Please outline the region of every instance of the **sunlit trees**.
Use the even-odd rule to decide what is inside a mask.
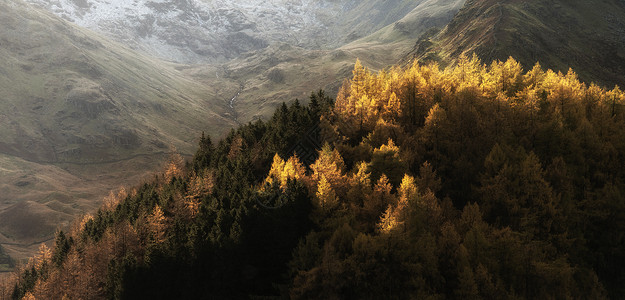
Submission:
[[[318,200],[318,206],[323,210],[330,210],[336,207],[338,203],[338,199],[335,192],[330,183],[326,179],[325,175],[321,175],[321,178],[317,184],[317,189],[316,196]]]
[[[392,139],[389,139],[386,144],[382,145],[378,148],[375,148],[373,152],[370,167],[372,180],[377,181],[381,176],[383,174],[387,176],[390,183],[396,185],[399,183],[406,170],[405,165],[400,156],[400,150],[393,141]]]
[[[345,188],[345,179],[343,178],[345,165],[340,153],[339,153],[337,149],[331,149],[330,145],[326,143],[319,152],[319,155],[317,159],[310,167],[312,173],[310,177],[313,182],[318,184],[324,176],[328,185],[336,190],[343,191]]]
[[[267,183],[270,185],[274,183],[274,179],[278,183],[280,187],[285,188],[287,184],[288,180],[298,180],[306,178],[306,169],[296,156],[292,156],[285,162],[277,153],[274,157],[271,169],[265,181]]]
[[[170,154],[169,162],[167,163],[166,170],[165,169],[164,177],[166,181],[170,181],[175,177],[179,177],[183,175],[184,162],[180,154],[174,152]]]

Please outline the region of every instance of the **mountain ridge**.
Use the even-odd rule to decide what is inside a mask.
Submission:
[[[387,1],[324,0],[320,1],[305,0],[299,1],[272,0],[268,1],[212,1],[196,0],[174,1],[113,1],[91,0],[78,1],[68,0],[29,0],[30,3],[39,5],[69,21],[104,34],[133,47],[168,60],[187,63],[210,62],[224,62],[234,58],[245,52],[261,50],[271,44],[281,42],[308,49],[333,49],[353,40],[366,36],[402,17],[424,1],[391,0]]]

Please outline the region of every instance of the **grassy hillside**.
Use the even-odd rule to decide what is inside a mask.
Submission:
[[[227,102],[220,97],[220,93],[230,94],[229,87],[238,88],[232,84],[215,80],[213,85],[203,85],[187,78],[173,65],[143,56],[85,30],[78,28],[43,11],[29,6],[18,0],[0,2],[0,131],[0,190],[0,243],[12,243],[8,250],[19,258],[27,255],[19,245],[49,239],[57,227],[65,224],[78,213],[93,209],[110,188],[126,182],[139,180],[148,171],[159,167],[168,152],[175,148],[182,153],[191,153],[197,141],[180,137],[196,136],[203,130],[219,135],[235,123],[224,117]]]
[[[2,63],[1,69],[2,125],[0,150],[7,154],[16,155],[34,161],[62,162],[67,161],[103,161],[120,157],[121,152],[128,154],[149,153],[163,149],[163,143],[189,150],[189,143],[176,137],[204,128],[217,132],[230,124],[218,115],[224,111],[223,103],[208,100],[216,98],[217,92],[186,79],[172,66],[140,55],[60,20],[32,7],[10,5],[18,2],[10,1],[2,4],[2,24],[0,56]]]
[[[404,0],[374,1],[353,1],[346,2],[345,6],[349,7],[346,14],[342,15],[339,19],[333,21],[338,27],[337,33],[341,37],[342,41],[338,46],[340,46],[374,35],[379,31],[390,26],[398,26],[406,33],[418,35],[422,28],[416,27],[410,28],[410,20],[424,23],[428,23],[432,22],[432,15],[435,19],[443,10],[443,14],[448,14],[450,10],[450,6],[457,6],[457,3],[466,1],[464,0],[420,0],[416,1]],[[421,15],[422,20],[416,20],[413,18],[415,14]],[[397,41],[395,39],[388,41]],[[410,32],[412,28],[414,31]]]
[[[617,0],[587,1],[576,0],[568,1],[545,1],[487,0],[485,1],[468,1],[451,23],[439,34],[419,42],[411,57],[419,59],[430,59],[446,63],[453,63],[461,53],[475,53],[484,60],[505,60],[510,56],[516,57],[528,70],[537,62],[546,67],[565,72],[570,68],[579,70],[579,77],[588,82],[592,81],[612,86],[616,84],[625,85],[625,18],[625,2]]]

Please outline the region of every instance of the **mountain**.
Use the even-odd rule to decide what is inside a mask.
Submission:
[[[174,147],[183,153],[190,153],[196,143],[192,137],[204,130],[218,134],[235,123],[223,116],[227,110],[226,102],[221,100],[219,94],[223,89],[230,96],[229,86],[235,91],[239,86],[216,80],[214,86],[203,85],[188,78],[178,70],[179,66],[163,62],[137,53],[94,33],[71,24],[42,10],[29,6],[18,0],[9,0],[0,2],[0,135],[0,190],[0,242],[29,244],[50,238],[58,226],[65,223],[76,215],[92,209],[107,191],[132,178],[137,181],[148,170],[155,169]],[[14,255],[13,247],[7,245],[7,251]]]
[[[77,25],[96,31],[112,38],[125,45],[167,60],[188,63],[181,70],[203,84],[209,86],[220,80],[227,80],[238,87],[222,97],[228,105],[224,115],[234,122],[243,122],[268,116],[279,103],[297,98],[305,99],[310,92],[322,88],[332,94],[337,92],[343,77],[347,77],[357,57],[368,67],[380,69],[393,64],[410,50],[412,43],[430,28],[444,26],[464,4],[465,0],[426,0],[356,1],[352,0],[294,1],[277,0],[265,1],[215,1],[193,0],[178,1],[164,0],[155,1],[65,0],[27,0]]]
[[[332,49],[368,35],[400,19],[425,1],[392,0],[388,1],[326,0],[284,0],[254,1],[232,0],[225,1],[189,0],[178,1],[162,0],[154,1],[94,0],[28,0],[80,26],[103,33],[123,43],[168,60],[190,63],[205,62],[223,62],[237,57],[245,52],[261,50],[272,44],[279,42],[308,49]]]
[[[487,62],[494,59],[505,61],[510,55],[520,61],[527,70],[537,62],[546,67],[566,73],[569,68],[576,70],[581,78],[587,82],[593,81],[607,85],[625,85],[625,10],[625,1],[619,0],[593,1],[570,0],[542,1],[484,0],[486,1],[467,1],[465,5],[449,24],[441,32],[422,39],[417,45],[409,57],[423,60],[428,59],[448,63],[454,63],[461,53],[474,53]]]
[[[93,210],[110,190],[143,180],[162,165],[173,148],[187,156],[195,148],[200,131],[217,138],[233,126],[270,115],[280,103],[298,98],[306,99],[310,92],[322,88],[336,94],[343,79],[349,75],[357,58],[370,68],[381,69],[395,62],[409,51],[414,40],[432,26],[445,26],[465,0],[330,2],[265,2],[253,5],[239,1],[209,2],[157,1],[140,2],[102,1],[64,1],[38,2],[39,8],[17,0],[0,2],[0,128],[0,226],[0,240],[9,254],[18,259],[33,253],[41,241],[49,241],[57,228],[67,226],[74,216]],[[223,38],[247,32],[255,39],[265,39],[260,48],[220,49],[231,54],[228,58],[189,48],[193,41],[203,40],[193,34],[209,34],[213,28],[209,26],[201,30],[189,24],[189,18],[169,18],[173,15],[199,13],[200,7],[213,15],[248,15],[246,20],[221,16],[212,37]],[[134,37],[137,17],[155,18],[153,36],[166,51],[157,53],[141,45],[129,43]],[[282,26],[300,26],[303,19],[314,17],[334,26],[336,38],[325,30],[294,32],[275,29]],[[221,63],[177,64],[153,57],[150,53],[172,60],[191,61],[222,61]],[[293,36],[302,41],[319,40],[319,45],[294,42]],[[253,22],[255,31],[247,31],[245,23]],[[316,38],[314,34],[327,35],[327,40]],[[148,52],[130,50],[130,45]],[[97,20],[97,26],[84,23]],[[99,34],[80,25],[90,26]]]

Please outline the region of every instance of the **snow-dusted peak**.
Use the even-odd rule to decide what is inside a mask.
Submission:
[[[131,46],[171,60],[185,62],[208,61],[222,61],[236,57],[244,52],[262,48],[274,42],[284,42],[308,48],[323,48],[336,46],[337,35],[328,29],[333,27],[332,21],[340,14],[343,4],[347,1],[303,0],[258,0],[252,1],[228,0],[40,0],[26,0],[32,3],[42,6],[62,17],[81,26],[103,33]]]
[[[64,18],[79,25],[105,34],[130,46],[173,61],[192,63],[197,62],[223,62],[238,57],[245,52],[261,49],[274,43],[280,42],[311,49],[330,49],[338,47],[401,19],[421,4],[431,0],[219,0],[23,0],[43,7]],[[440,0],[435,3],[454,2],[458,0]]]

